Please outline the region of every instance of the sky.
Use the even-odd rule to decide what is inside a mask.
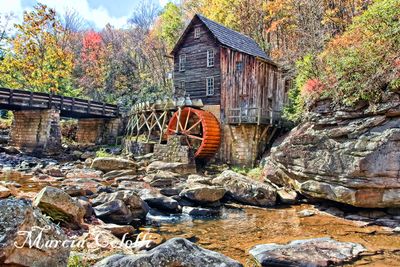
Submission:
[[[100,29],[104,27],[108,23],[118,28],[126,26],[128,19],[137,6],[144,1],[152,1],[150,0],[40,0],[40,2],[49,6],[50,7],[55,8],[56,12],[60,14],[64,14],[66,10],[74,10],[77,12],[94,27]],[[38,1],[34,0],[0,0],[0,13],[6,13],[13,12],[17,17],[18,22],[22,20],[23,11],[31,10],[32,8]],[[152,0],[163,7],[169,0]]]

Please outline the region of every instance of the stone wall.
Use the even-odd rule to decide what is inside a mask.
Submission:
[[[149,143],[135,142],[135,140],[124,140],[124,147],[126,147],[130,153],[134,154],[132,155],[140,156],[145,155],[151,153],[153,153],[154,149],[154,143]]]
[[[229,164],[251,167],[255,165],[256,161],[263,152],[267,143],[269,131],[270,133],[268,126],[262,125],[259,126],[251,124],[243,124],[241,125],[225,125],[223,128],[223,134],[220,151],[218,157],[223,161]]]
[[[11,136],[10,145],[14,146],[26,152],[49,153],[57,152],[61,146],[61,132],[59,123],[60,117],[59,111],[50,109],[51,110],[40,110],[14,111],[14,120],[11,129]]]
[[[185,137],[179,136],[169,136],[167,144],[154,144],[154,158],[161,161],[170,162],[179,162],[189,164],[194,164],[194,152],[187,146],[182,144],[181,139]]]

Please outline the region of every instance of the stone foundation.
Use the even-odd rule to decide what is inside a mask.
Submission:
[[[259,126],[251,124],[248,125],[245,124],[241,125],[224,125],[223,130],[220,150],[217,157],[221,160],[229,164],[249,167],[253,167],[261,154],[263,153],[267,143],[270,132],[269,126],[261,125]]]
[[[168,139],[167,144],[154,144],[154,158],[160,161],[169,162],[177,162],[189,164],[194,164],[194,154],[192,150],[187,146],[182,145],[181,136],[170,136]]]
[[[40,110],[18,111],[14,111],[14,120],[11,129],[11,136],[10,145],[14,146],[21,150],[29,153],[33,152],[40,153],[51,153],[59,151],[61,144],[61,133],[59,121],[60,121],[60,115],[59,111],[50,109],[52,110]]]
[[[87,119],[79,119],[78,122],[77,138],[77,142],[83,144],[115,144],[120,131],[121,123],[121,119],[107,119],[89,118]]]

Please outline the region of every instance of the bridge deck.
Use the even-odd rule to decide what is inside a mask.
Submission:
[[[114,118],[118,116],[118,106],[89,100],[87,100],[62,96],[58,95],[20,90],[16,89],[0,88],[0,109],[17,110],[51,109],[52,108],[60,110],[60,115],[64,117],[79,118]]]

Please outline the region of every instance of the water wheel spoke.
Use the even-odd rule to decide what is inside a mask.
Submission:
[[[187,128],[189,120],[191,113],[191,109],[189,109],[186,120],[184,130],[183,128],[184,132]]]
[[[190,128],[185,131],[188,132],[189,132],[202,122],[202,119],[200,119],[200,120],[193,124]]]
[[[200,140],[203,141],[203,139],[204,138],[193,135],[187,134],[188,137],[194,139]]]

